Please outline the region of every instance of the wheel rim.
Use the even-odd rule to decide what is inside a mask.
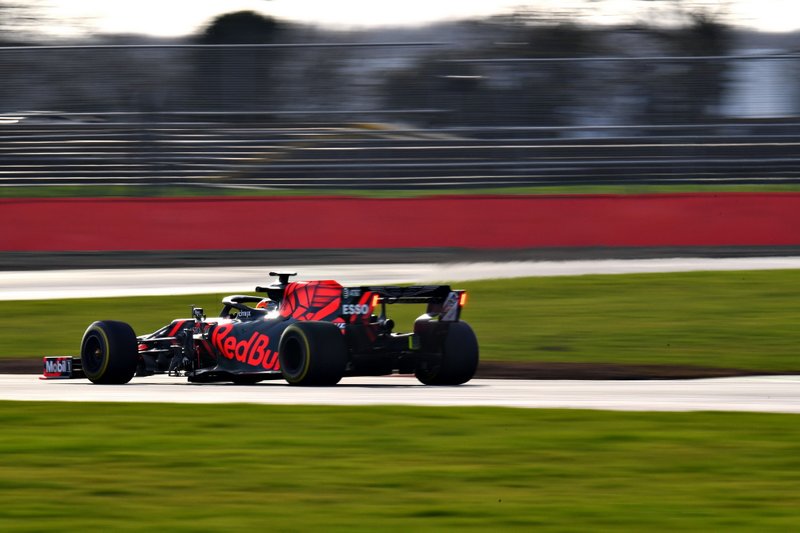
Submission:
[[[99,337],[95,335],[91,335],[86,340],[82,355],[82,363],[84,370],[89,372],[91,374],[96,374],[101,368],[106,355],[104,346]]]

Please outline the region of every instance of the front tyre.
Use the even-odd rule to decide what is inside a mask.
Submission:
[[[415,375],[425,385],[460,385],[470,380],[476,372],[479,360],[479,352],[477,339],[471,327],[465,322],[452,322],[449,326],[441,346],[441,356],[435,360],[428,362],[416,370]]]
[[[96,384],[123,384],[129,382],[135,374],[138,362],[138,348],[137,341],[134,331],[127,323],[114,321],[96,321],[89,326],[84,334],[81,345],[81,360],[83,371],[88,379]]]
[[[328,322],[296,322],[285,329],[281,337],[279,348],[279,358],[282,375],[287,382],[292,385],[315,386],[325,386],[334,385],[340,381],[344,374],[347,363],[347,346],[343,335],[337,326]]]

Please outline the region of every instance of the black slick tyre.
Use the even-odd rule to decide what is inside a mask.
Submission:
[[[88,379],[96,384],[123,384],[129,382],[134,375],[138,364],[138,350],[137,341],[134,331],[127,323],[114,321],[96,321],[89,326],[83,336],[80,353],[83,371]]]
[[[279,360],[283,377],[290,385],[315,386],[328,386],[337,384],[344,375],[347,362],[347,346],[343,335],[337,326],[328,322],[296,322],[285,329],[281,337],[279,349]]]
[[[479,361],[479,351],[477,339],[471,327],[465,322],[452,322],[449,326],[442,342],[440,358],[417,369],[415,373],[418,380],[427,385],[459,385],[467,382],[475,375]]]

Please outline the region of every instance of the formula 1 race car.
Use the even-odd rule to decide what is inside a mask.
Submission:
[[[186,377],[191,382],[230,382],[247,384],[278,377],[293,385],[325,386],[337,384],[342,377],[413,373],[422,383],[430,385],[458,385],[469,381],[475,373],[479,358],[477,338],[469,325],[459,319],[468,294],[445,285],[415,286],[370,286],[344,287],[334,280],[306,281],[288,281],[297,274],[270,272],[279,279],[266,287],[256,287],[255,291],[266,296],[233,295],[222,299],[223,308],[218,317],[207,318],[202,308],[192,308],[192,318],[177,319],[153,333],[137,337],[131,327],[123,322],[105,320],[92,323],[83,335],[80,357],[45,357],[45,377],[86,377],[96,384],[123,384],[135,377],[162,373]],[[386,316],[386,306],[398,303],[419,303],[428,305],[425,312],[416,319],[411,333],[395,333],[393,320]]]

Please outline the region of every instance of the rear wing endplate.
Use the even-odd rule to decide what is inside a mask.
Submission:
[[[444,321],[455,321],[459,320],[461,308],[466,304],[466,290],[454,290],[448,285],[418,285],[405,287],[397,286],[373,286],[345,287],[342,291],[343,310],[347,311],[353,309],[360,310],[352,306],[360,304],[372,312],[375,306],[380,304],[382,308],[381,314],[385,316],[385,305],[398,303],[409,304],[427,304],[427,313]]]

